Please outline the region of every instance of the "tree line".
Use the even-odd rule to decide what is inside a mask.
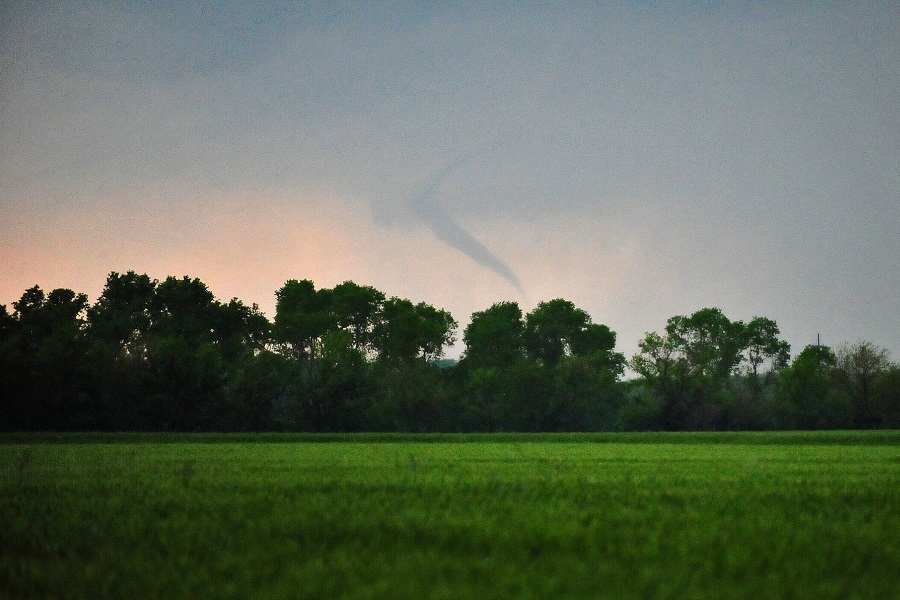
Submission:
[[[0,304],[0,429],[7,431],[448,431],[573,431],[900,428],[900,365],[891,362],[888,352],[865,341],[836,349],[810,344],[792,360],[775,322],[760,316],[748,322],[731,321],[718,308],[704,308],[690,315],[670,317],[664,331],[648,333],[640,342],[640,352],[629,359],[615,351],[616,333],[565,299],[548,300],[525,314],[516,302],[500,302],[474,314],[462,333],[465,349],[459,361],[442,360],[445,349],[457,340],[458,324],[449,312],[348,281],[334,287],[317,289],[311,280],[289,280],[277,292],[274,320],[237,299],[221,303],[200,279],[169,277],[162,281],[132,271],[110,274],[96,304],[72,290],[29,288],[10,309]],[[627,367],[639,376],[624,380]]]

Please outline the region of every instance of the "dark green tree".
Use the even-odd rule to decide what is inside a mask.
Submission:
[[[457,323],[448,312],[434,307],[423,302],[415,305],[409,300],[393,297],[385,301],[379,318],[374,327],[372,339],[380,361],[395,364],[412,361],[418,358],[425,360],[433,360],[443,355],[444,348],[454,342]]]
[[[481,368],[507,367],[524,358],[523,332],[524,328],[523,313],[516,302],[500,302],[483,311],[473,313],[469,324],[464,331],[463,338],[466,348],[462,362],[467,369]]]
[[[462,403],[468,422],[482,424],[478,428],[524,431],[594,429],[611,428],[615,420],[615,410],[611,390],[624,368],[624,357],[614,351],[616,334],[604,325],[592,323],[588,314],[567,300],[556,299],[541,303],[523,319],[518,305],[510,302],[495,304],[488,310],[473,314],[471,323],[465,331],[466,351],[460,367],[466,374],[464,399]]]
[[[888,351],[869,342],[864,341],[851,345],[843,345],[837,350],[834,372],[837,383],[849,397],[854,410],[854,425],[859,428],[871,428],[881,426],[881,418],[874,393],[876,381],[890,369],[891,365]]]
[[[453,344],[456,340],[456,332],[458,325],[449,312],[434,307],[421,301],[414,308],[419,321],[418,333],[420,354],[422,359],[426,361],[440,359],[444,354],[445,348]]]
[[[617,425],[617,416],[623,402],[623,397],[616,384],[623,371],[623,361],[617,361],[612,365],[599,353],[585,356],[573,356],[563,359],[556,367],[554,393],[557,399],[558,413],[556,429],[563,431],[613,431]]]
[[[260,350],[232,364],[226,384],[227,392],[216,407],[216,428],[225,431],[296,431],[302,428],[301,410],[298,404],[302,395],[298,390],[303,386],[298,364],[287,356],[268,350]]]
[[[467,369],[461,407],[466,428],[483,431],[544,431],[556,429],[559,421],[559,399],[555,389],[554,371],[542,363],[531,359],[522,358],[514,363],[500,367],[481,367]]]
[[[170,276],[158,284],[154,298],[148,344],[149,354],[148,367],[151,391],[148,395],[147,418],[152,427],[167,430],[191,431],[209,429],[215,424],[215,407],[221,403],[227,378],[224,362],[219,348],[221,317],[221,307],[205,284],[197,278]]]
[[[3,319],[4,333],[3,347],[5,375],[11,377],[5,386],[11,388],[11,395],[3,400],[3,429],[46,430],[65,430],[91,427],[90,416],[91,393],[85,334],[87,301],[87,296],[68,289],[56,289],[47,294],[37,285],[25,291],[19,301],[13,303],[15,311],[11,318],[7,314]]]
[[[560,419],[560,398],[555,385],[555,370],[538,360],[518,361],[512,368],[501,370],[499,393],[499,405],[500,429],[507,431],[521,431],[534,432],[558,430]]]
[[[370,387],[367,364],[363,351],[355,347],[352,331],[345,329],[340,329],[331,332],[322,339],[314,365],[306,379],[302,397],[301,421],[305,429],[316,431],[358,431],[364,426],[364,413],[368,406]]]
[[[155,299],[157,282],[145,274],[139,275],[132,270],[123,275],[116,272],[111,272],[99,299],[88,311],[91,335],[94,340],[108,344],[113,352],[141,356],[146,353],[146,337],[157,308]]]
[[[764,317],[756,317],[745,324],[740,322],[733,323],[736,332],[741,336],[741,355],[737,370],[738,376],[732,378],[730,388],[733,398],[731,405],[726,407],[728,428],[733,429],[751,430],[770,429],[778,427],[775,405],[775,393],[779,373],[790,361],[790,344],[778,338],[780,331],[775,321]]]
[[[622,402],[621,395],[616,388],[616,382],[624,374],[625,358],[621,353],[614,352],[616,334],[605,325],[588,323],[574,339],[572,355],[563,359],[556,367],[556,394],[559,399],[559,429],[573,431],[598,431],[615,429],[616,416]]]
[[[874,383],[874,393],[876,408],[880,423],[879,427],[895,429],[900,428],[900,364],[891,364],[886,370],[881,373]]]
[[[590,317],[586,312],[575,307],[572,302],[562,299],[556,299],[539,303],[537,307],[526,316],[523,334],[523,339],[526,352],[532,358],[540,361],[552,368],[564,357],[573,353],[590,322]]]
[[[276,293],[276,314],[274,322],[274,331],[275,339],[285,351],[301,363],[308,363],[314,358],[317,344],[321,338],[336,327],[335,318],[331,311],[330,300],[330,290],[316,290],[313,282],[309,280],[289,280]]]
[[[365,352],[373,351],[372,337],[378,317],[385,301],[385,294],[370,286],[361,286],[351,281],[347,281],[334,287],[331,292],[330,307],[333,321],[338,328],[348,331],[351,335],[352,345],[355,349]]]
[[[418,431],[436,431],[449,427],[450,395],[445,384],[445,374],[431,362],[443,355],[444,348],[454,342],[457,323],[448,312],[424,303],[414,304],[409,300],[392,297],[385,301],[373,331],[372,340],[377,356],[373,370],[373,386],[372,403],[367,412],[371,427],[381,430]]]
[[[151,325],[161,317],[156,300],[157,280],[152,280],[145,274],[139,275],[132,271],[122,274],[111,272],[98,301],[88,309],[88,333],[95,394],[94,414],[97,428],[138,430],[150,427],[147,417],[150,410],[149,396],[151,392],[149,363],[150,357]]]
[[[9,313],[6,305],[0,305],[0,431],[24,428],[23,421],[23,408],[21,400],[23,393],[21,355],[18,348],[18,323],[15,317]]]
[[[657,394],[661,403],[667,407],[672,407],[681,400],[682,395],[686,392],[690,381],[690,373],[678,343],[668,335],[664,336],[656,332],[649,332],[639,343],[640,353],[633,356],[629,364],[633,370],[642,376],[647,386]],[[665,424],[671,426],[674,422]]]
[[[253,354],[261,351],[269,345],[272,339],[272,325],[255,303],[249,307],[237,298],[233,298],[228,304],[216,304],[216,312],[218,313],[214,327],[215,333],[215,342],[225,358],[229,360],[239,359],[242,355]]]
[[[390,363],[410,362],[418,356],[419,350],[419,319],[414,306],[409,300],[392,297],[385,302],[380,316],[373,332],[373,339],[379,359],[383,362]]]
[[[717,308],[704,308],[688,316],[676,316],[669,319],[666,326],[667,335],[679,350],[689,374],[703,385],[712,389],[722,385],[734,372],[741,359],[741,352],[744,346],[744,327],[742,322],[732,322]]]
[[[162,337],[177,336],[190,343],[196,344],[212,342],[218,338],[217,328],[219,312],[214,295],[203,282],[196,278],[192,279],[187,276],[180,278],[170,276],[157,285],[154,297],[152,327],[156,336]]]
[[[818,345],[810,345],[805,347],[790,365],[782,369],[779,374],[780,382],[776,399],[777,414],[782,428],[813,430],[821,429],[852,428],[852,409],[848,401],[834,388],[832,375],[836,360],[835,354],[830,347]]]
[[[387,362],[379,359],[372,367],[372,398],[366,412],[369,428],[380,431],[422,432],[441,431],[452,431],[456,421],[451,413],[453,406],[450,393],[446,386],[445,371],[432,363],[417,358],[400,362]]]
[[[755,398],[758,394],[761,388],[771,383],[778,371],[787,366],[790,360],[790,345],[778,337],[780,333],[778,326],[774,321],[764,317],[756,317],[741,328],[743,333],[742,348],[742,358],[750,383]]]
[[[717,308],[704,308],[688,316],[674,316],[667,321],[665,336],[650,332],[639,344],[642,351],[631,359],[630,367],[642,376],[660,404],[660,427],[667,429],[719,429],[727,427],[758,427],[767,425],[761,421],[766,411],[755,401],[762,397],[762,385],[774,382],[774,372],[786,362],[789,346],[777,338],[778,328],[772,320],[756,317],[749,325],[739,321],[732,322]],[[746,378],[741,373],[741,364],[746,365]],[[765,364],[771,365],[763,377]]]

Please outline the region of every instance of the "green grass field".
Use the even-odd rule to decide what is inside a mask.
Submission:
[[[444,436],[0,435],[0,598],[609,598],[900,598],[900,432],[802,434],[700,434]]]

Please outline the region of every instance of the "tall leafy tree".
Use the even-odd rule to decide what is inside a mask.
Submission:
[[[789,364],[790,358],[790,345],[785,341],[778,338],[780,331],[775,321],[764,317],[756,317],[741,327],[743,333],[742,348],[742,361],[746,366],[745,370],[748,377],[752,396],[756,398],[764,386],[771,384],[778,372]]]
[[[468,418],[481,418],[486,429],[545,430],[563,430],[611,428],[616,408],[610,404],[610,390],[624,370],[624,357],[615,351],[615,334],[607,326],[593,323],[586,312],[563,298],[541,303],[523,319],[516,303],[498,303],[485,311],[473,314],[472,321],[465,331],[466,351],[462,366],[467,375],[465,408]]]
[[[271,324],[256,304],[248,306],[238,299],[234,298],[226,304],[216,304],[216,310],[218,314],[214,328],[216,335],[216,343],[223,355],[228,359],[235,359],[245,354],[252,354],[261,351],[267,347],[271,340]]]
[[[87,296],[68,289],[56,289],[47,294],[37,285],[25,291],[19,301],[13,303],[15,311],[12,319],[4,318],[8,330],[4,344],[6,357],[19,372],[11,374],[14,381],[14,395],[6,400],[7,428],[62,430],[89,427],[90,388],[85,336]]]
[[[156,428],[180,430],[201,430],[211,427],[215,421],[214,408],[221,400],[226,379],[225,366],[218,348],[220,319],[220,307],[209,288],[197,278],[169,276],[156,287],[150,331],[148,366],[151,392],[148,396],[146,419]]]
[[[752,421],[757,427],[761,410],[753,403],[741,405],[740,395],[744,393],[742,380],[736,377],[744,363],[751,386],[750,400],[761,397],[761,376],[765,363],[772,365],[764,382],[771,383],[775,371],[786,363],[789,346],[777,338],[778,329],[773,320],[757,317],[748,324],[738,321],[732,322],[717,308],[704,308],[688,316],[675,316],[668,319],[664,335],[649,332],[640,343],[641,352],[632,358],[630,366],[643,377],[661,404],[660,411],[661,427],[671,429],[716,429],[731,426],[742,427]]]
[[[21,364],[21,355],[18,349],[17,320],[8,310],[6,305],[0,305],[0,431],[21,428],[22,412],[21,402],[22,390],[21,375],[23,371]]]
[[[179,278],[169,276],[157,286],[154,298],[154,309],[156,313],[152,326],[158,336],[178,336],[192,343],[211,342],[217,338],[218,310],[214,295],[202,281],[186,276]]]
[[[380,359],[373,365],[372,400],[366,411],[370,428],[381,431],[423,432],[452,430],[450,412],[452,405],[446,388],[442,369],[417,357],[416,359],[399,362],[387,362]]]
[[[419,321],[418,332],[419,343],[418,344],[421,357],[425,360],[434,360],[442,357],[446,347],[453,344],[456,340],[456,332],[458,325],[450,313],[423,302],[419,302],[414,308]]]
[[[848,395],[853,405],[855,426],[862,428],[878,427],[881,423],[875,395],[875,385],[878,378],[888,371],[891,365],[889,353],[886,349],[880,348],[869,342],[864,341],[851,345],[843,345],[837,349],[834,371],[838,383]]]
[[[304,383],[299,416],[304,428],[316,431],[358,431],[363,426],[363,415],[370,390],[367,366],[363,351],[354,347],[352,332],[345,329],[338,329],[327,334],[321,341],[313,369],[308,371]]]
[[[457,324],[450,313],[422,302],[414,305],[410,300],[393,297],[385,301],[380,317],[373,330],[373,339],[379,360],[390,363],[410,362],[417,358],[428,360],[438,358],[443,355],[444,348],[454,342]]]
[[[523,314],[517,302],[498,302],[485,310],[473,313],[469,324],[464,331],[463,338],[466,348],[459,366],[463,377],[460,383],[463,389],[461,400],[462,417],[467,428],[489,431],[522,427],[525,420],[516,418],[517,408],[509,402],[513,377],[517,364],[525,361],[525,352],[522,336],[524,328]]]
[[[335,327],[348,331],[351,335],[352,346],[356,349],[367,352],[372,350],[372,338],[376,322],[385,300],[385,294],[371,286],[361,286],[349,280],[336,286],[331,290],[330,299],[330,309]]]
[[[734,371],[741,360],[741,354],[744,344],[744,330],[742,321],[732,322],[717,308],[704,308],[688,316],[674,316],[669,319],[666,326],[666,334],[680,350],[685,367],[692,377],[706,385],[714,386],[723,384]]]
[[[777,404],[781,426],[786,428],[809,429],[823,429],[848,428],[852,426],[852,414],[850,406],[834,388],[832,375],[836,360],[835,354],[830,347],[819,345],[809,345],[804,348],[791,364],[779,371],[780,385],[778,391]]]
[[[469,324],[464,331],[463,338],[466,348],[462,362],[468,369],[477,368],[505,367],[513,364],[525,356],[523,340],[524,321],[522,312],[517,302],[500,302],[483,311],[473,313]]]
[[[151,343],[151,327],[160,317],[156,296],[157,281],[146,275],[129,271],[124,274],[110,273],[99,299],[88,310],[88,317],[91,360],[95,374],[95,415],[98,429],[141,429],[151,426],[146,419],[149,410],[148,397],[151,393],[149,364]]]
[[[779,329],[775,321],[764,317],[756,317],[746,323],[734,323],[735,329],[741,336],[741,358],[737,370],[740,376],[732,379],[731,390],[735,398],[730,406],[726,407],[728,412],[727,427],[737,429],[770,429],[777,426],[774,402],[774,393],[779,372],[787,365],[790,359],[790,346],[786,341],[779,339]]]
[[[671,405],[677,402],[686,389],[689,381],[689,372],[678,342],[667,335],[663,336],[656,332],[649,332],[639,343],[640,353],[632,357],[629,364],[633,370],[643,377],[646,383],[661,396],[661,400],[667,405]]]
[[[446,346],[454,342],[457,323],[448,312],[424,303],[413,304],[410,300],[393,297],[385,301],[381,313],[373,331],[373,341],[377,356],[373,371],[373,385],[372,404],[368,411],[371,425],[377,429],[408,431],[432,431],[447,427],[447,415],[450,404],[441,371],[428,361],[441,357]]]
[[[373,337],[379,360],[388,363],[396,363],[412,361],[419,353],[419,320],[412,302],[408,300],[392,297],[385,302],[380,316],[375,328]]]
[[[98,300],[88,311],[91,335],[95,341],[102,342],[114,348],[114,352],[122,352],[137,355],[144,355],[146,339],[151,323],[155,319],[157,281],[144,274],[139,275],[132,270],[124,274],[113,272],[109,274],[104,288]]]
[[[335,319],[330,306],[330,292],[326,290],[316,290],[313,282],[309,280],[289,280],[276,293],[276,314],[274,322],[275,339],[289,354],[302,363],[307,363],[313,359],[318,341],[335,327]]]
[[[523,334],[524,345],[528,356],[543,362],[550,367],[554,367],[564,357],[573,353],[590,322],[590,317],[584,310],[576,308],[572,302],[562,299],[556,299],[539,303],[537,307],[526,316]]]
[[[896,429],[900,427],[900,364],[893,363],[886,370],[882,372],[876,380],[874,394],[876,402],[876,409],[879,419],[879,427]]]

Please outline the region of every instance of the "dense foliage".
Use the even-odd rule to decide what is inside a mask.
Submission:
[[[525,315],[516,302],[500,302],[474,314],[463,333],[464,353],[460,362],[441,360],[446,347],[456,341],[457,323],[449,312],[350,282],[318,290],[310,280],[289,280],[277,291],[274,321],[237,299],[221,303],[200,279],[169,277],[161,282],[131,271],[110,274],[99,300],[91,306],[86,295],[59,288],[46,294],[38,285],[25,291],[11,312],[0,304],[0,431],[120,430],[183,431],[567,431],[796,429],[900,427],[900,369],[884,350],[865,342],[832,350],[823,346],[808,346],[793,361],[774,321],[763,317],[732,322],[716,307],[669,319],[664,333],[648,333],[629,362],[615,350],[616,334],[606,325],[593,323],[588,313],[563,298],[542,302]],[[641,378],[622,380],[628,366]]]

